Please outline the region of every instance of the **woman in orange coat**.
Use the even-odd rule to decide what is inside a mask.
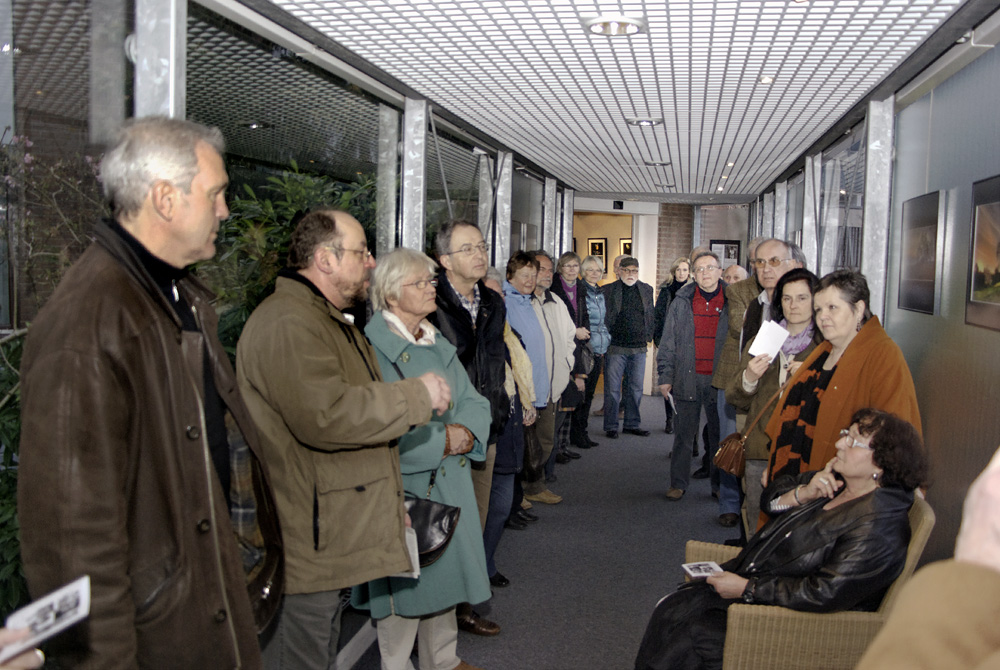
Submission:
[[[869,310],[870,293],[865,276],[855,271],[839,270],[824,276],[814,297],[815,322],[825,339],[801,365],[791,380],[767,426],[771,446],[766,482],[783,474],[794,474],[822,468],[834,455],[840,430],[858,409],[872,407],[895,414],[920,430],[921,422],[913,381],[902,353]]]

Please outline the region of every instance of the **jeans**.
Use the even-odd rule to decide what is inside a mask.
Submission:
[[[497,571],[494,561],[494,555],[504,530],[504,524],[510,515],[517,475],[515,473],[501,474],[493,472],[488,511],[483,537],[488,575],[492,577]]]
[[[717,390],[711,384],[711,375],[695,374],[695,400],[682,400],[675,397],[677,411],[673,450],[671,460],[671,479],[670,488],[685,490],[689,487],[692,455],[691,446],[699,427],[701,410],[705,409],[708,429],[708,442],[705,446],[711,455],[717,450],[719,439],[719,425],[717,407]]]
[[[646,352],[623,354],[606,354],[606,360],[603,427],[605,431],[618,431],[617,414],[624,390],[626,398],[630,398],[631,402],[625,401],[624,429],[638,429],[640,425],[639,405],[642,395],[642,386],[644,377]],[[628,388],[622,389],[622,377],[628,368]]]
[[[570,440],[571,444],[584,448],[589,447],[588,423],[596,387],[606,358],[605,354],[595,354],[594,358],[595,362],[593,370],[587,375],[584,400],[571,415]]]
[[[741,507],[741,491],[740,480],[734,475],[718,470],[713,463],[711,467],[718,471],[719,491],[719,514],[735,513],[739,514]],[[717,409],[719,420],[719,428],[711,454],[713,458],[720,439],[736,432],[736,411],[734,407],[726,402],[724,389],[717,389]]]

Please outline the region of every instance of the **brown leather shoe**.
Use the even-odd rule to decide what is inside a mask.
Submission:
[[[677,501],[681,499],[686,491],[680,489],[674,488],[670,488],[666,494],[666,499],[673,501]]]
[[[736,526],[739,520],[739,515],[735,513],[725,513],[720,515],[718,519],[721,526],[726,527],[732,527]]]
[[[501,629],[499,625],[480,616],[474,611],[466,615],[457,615],[458,628],[463,631],[482,636],[493,636],[498,635]]]

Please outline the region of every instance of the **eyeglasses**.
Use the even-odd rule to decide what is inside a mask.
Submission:
[[[363,263],[374,256],[366,246],[364,249],[352,249],[330,245],[325,248],[336,250],[342,252],[347,252],[358,253],[360,256]]]
[[[619,270],[621,274],[634,275],[632,274],[638,275],[639,271],[638,268],[624,268]]]
[[[840,432],[840,438],[847,438],[849,442],[848,446],[851,447],[864,449],[869,450],[874,450],[874,448],[868,445],[862,443],[851,436],[848,429],[842,429]]]
[[[694,274],[703,274],[713,272],[720,269],[720,267],[715,265],[708,265],[710,266],[705,266],[693,269]]]
[[[792,259],[780,259],[776,257],[773,257],[769,259],[758,258],[756,259],[751,259],[750,263],[757,268],[762,268],[766,265],[773,267],[779,267],[782,263],[790,261]]]
[[[439,282],[437,278],[430,279],[425,279],[421,280],[411,283],[401,285],[404,287],[411,286],[415,286],[419,290],[423,290],[429,285],[436,288]]]
[[[488,254],[490,246],[484,242],[476,245],[467,244],[454,251],[448,252],[442,255],[462,254],[468,256],[469,256],[477,252],[484,254]]]

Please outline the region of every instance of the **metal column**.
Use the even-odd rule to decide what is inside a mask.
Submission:
[[[186,56],[187,0],[136,0],[135,51],[135,117],[161,115],[182,119],[186,117]]]
[[[102,17],[91,21],[90,29],[89,106],[89,142],[93,145],[109,145],[125,118],[125,85],[126,67],[123,47],[128,30],[126,24],[126,4],[124,0],[91,0],[91,17]]]
[[[773,233],[773,237],[777,239],[786,239],[787,200],[788,190],[788,186],[787,181],[776,183],[775,188],[774,200]]]
[[[542,230],[541,248],[556,256],[560,253],[557,248],[557,230],[558,222],[556,214],[557,182],[555,178],[548,177],[544,178],[543,193]]]
[[[3,140],[8,143],[13,135],[17,134],[14,112],[14,49],[18,46],[13,43],[13,31],[12,0],[0,0],[0,45],[7,45],[7,49],[0,52],[0,133],[8,126],[12,129]]]
[[[402,222],[401,246],[420,251],[425,249],[426,170],[427,156],[427,146],[426,141],[429,110],[427,101],[407,98],[405,104],[403,145],[402,186]]]
[[[821,186],[818,173],[821,169],[821,156],[806,156],[804,168],[803,209],[801,247],[807,261],[806,266],[819,272],[821,246],[819,241],[822,227],[820,224],[818,212]]]
[[[871,296],[870,310],[882,318],[884,314],[891,210],[891,173],[894,138],[894,97],[889,97],[886,101],[870,101],[867,112],[867,145],[865,185],[863,212],[863,233],[861,271],[867,278]]]
[[[376,254],[381,255],[395,248],[397,241],[397,184],[399,157],[399,111],[380,103],[379,108],[378,169],[376,180]]]
[[[497,180],[495,210],[495,239],[493,243],[493,252],[494,264],[504,268],[511,255],[512,195],[513,155],[509,152],[499,151],[497,159]]]
[[[573,250],[574,224],[575,194],[575,190],[566,188],[563,192],[561,214],[561,253]]]
[[[764,237],[774,237],[775,203],[775,193],[770,192],[763,195],[763,214],[761,224],[759,230],[758,235]]]

